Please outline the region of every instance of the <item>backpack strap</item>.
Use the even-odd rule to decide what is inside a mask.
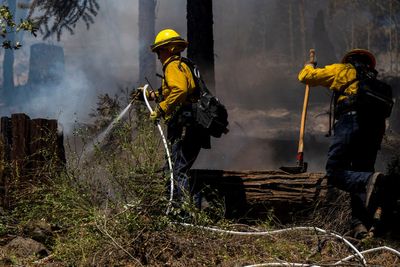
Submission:
[[[348,95],[346,94],[345,94],[345,90],[351,85],[358,80],[358,77],[357,77],[352,80],[348,81],[346,84],[342,85],[338,91],[334,91],[332,94],[330,103],[329,116],[329,128],[328,132],[326,136],[329,137],[332,135],[332,131],[334,120],[337,114],[337,102],[340,96],[343,95]]]
[[[196,88],[199,90],[200,94],[211,94],[205,83],[197,66],[193,61],[188,58],[184,57],[177,56],[173,58],[163,66],[163,71],[164,73],[166,68],[171,62],[179,60],[179,64],[181,64],[181,62],[185,63],[189,68],[192,74],[195,84]]]
[[[187,65],[188,65],[191,72],[196,85],[196,88],[198,88],[201,94],[211,94],[205,83],[197,66],[194,62],[187,58],[183,57],[182,56],[182,61]]]

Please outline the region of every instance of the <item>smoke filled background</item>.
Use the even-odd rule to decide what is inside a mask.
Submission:
[[[212,150],[202,151],[194,167],[218,169],[276,169],[284,165],[296,165],[298,134],[305,85],[298,83],[297,74],[308,57],[308,48],[315,48],[319,66],[339,61],[346,51],[356,47],[369,48],[377,54],[378,70],[396,82],[400,70],[398,62],[398,40],[391,21],[398,18],[398,10],[393,10],[390,21],[387,9],[390,0],[380,1],[382,8],[381,13],[373,14],[364,6],[367,1],[265,0],[213,0],[216,94],[229,110],[230,132],[221,138],[212,140]],[[40,117],[58,119],[66,135],[71,134],[75,122],[90,122],[89,114],[96,108],[97,96],[102,93],[121,94],[121,89],[138,87],[139,42],[138,37],[138,0],[121,0],[115,1],[99,0],[100,10],[88,31],[83,23],[78,24],[73,35],[65,31],[60,42],[54,37],[44,41],[39,37],[23,36],[23,48],[15,52],[14,81],[17,88],[11,104],[2,102],[1,116],[24,112],[32,118]],[[327,89],[319,87],[311,90],[310,100],[305,139],[305,159],[309,164],[309,171],[323,171],[329,142],[325,136],[328,131],[328,113],[331,94]],[[63,78],[62,83],[33,86],[28,87],[30,46],[38,43],[57,45],[63,48],[65,68],[60,68]],[[173,28],[186,38],[186,0],[158,0],[156,10],[156,32],[165,28]],[[396,132],[397,106],[387,132]],[[381,156],[378,168],[384,168],[385,157]],[[161,74],[160,63],[156,63]],[[4,53],[1,49],[1,59]]]

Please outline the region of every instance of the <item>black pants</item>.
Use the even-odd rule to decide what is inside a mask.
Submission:
[[[190,183],[188,173],[197,158],[202,147],[205,148],[209,148],[209,141],[210,137],[205,133],[203,129],[198,127],[189,125],[187,126],[168,124],[168,139],[171,144],[171,156],[174,180],[173,197],[173,204],[178,206],[183,203],[185,199],[189,199],[194,193],[191,187],[195,182]],[[200,207],[200,197],[195,195],[194,197],[195,205]]]
[[[371,116],[361,117],[355,112],[350,112],[340,116],[336,122],[334,128],[334,135],[329,149],[326,167],[328,182],[332,185],[350,193],[351,198],[352,216],[352,226],[362,223],[368,226],[371,220],[371,214],[366,210],[365,201],[366,186],[370,177],[375,171],[374,167],[378,151],[381,143],[385,128],[385,119],[373,119]]]

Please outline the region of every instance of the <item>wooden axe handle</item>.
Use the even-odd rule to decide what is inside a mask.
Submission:
[[[315,57],[316,59],[315,54],[315,49],[310,49],[309,52],[309,62],[315,65],[316,62]]]
[[[299,165],[302,165],[303,163],[304,140],[305,127],[307,111],[309,97],[309,93],[310,89],[308,84],[306,84],[302,113],[301,118],[299,141],[297,159]],[[311,63],[315,65],[315,51],[314,49],[310,49],[309,53],[310,59],[309,63]]]

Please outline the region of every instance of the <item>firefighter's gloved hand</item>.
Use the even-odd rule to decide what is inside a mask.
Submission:
[[[136,100],[140,101],[144,101],[143,94],[143,87],[139,87],[133,90],[132,91],[130,95],[130,100],[132,101],[136,101]]]
[[[158,107],[154,109],[155,110],[150,113],[150,120],[155,123],[157,123],[160,119],[162,116],[162,112],[160,108]]]
[[[135,89],[137,90],[133,90],[131,94],[131,101],[137,100],[142,101],[144,101],[143,90],[144,92],[144,87],[139,87]],[[155,95],[153,91],[146,90],[146,98],[149,100],[154,100],[154,95]]]
[[[310,62],[312,61],[307,61],[304,66],[311,66],[315,68],[317,66],[317,62],[316,61]]]

